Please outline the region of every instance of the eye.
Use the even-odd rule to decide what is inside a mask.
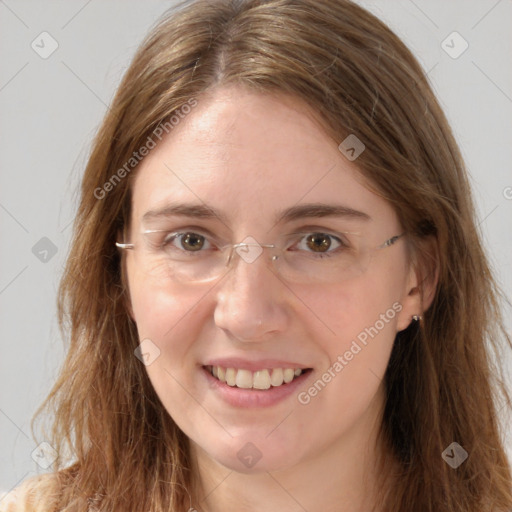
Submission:
[[[174,248],[179,250],[183,250],[187,252],[200,252],[206,244],[210,244],[205,236],[194,232],[175,232],[173,233],[169,233],[164,239],[161,244],[161,248],[170,250]]]
[[[298,245],[299,249],[314,253],[329,255],[337,249],[342,248],[340,249],[348,248],[348,244],[339,237],[327,233],[317,232],[305,234],[296,245]]]

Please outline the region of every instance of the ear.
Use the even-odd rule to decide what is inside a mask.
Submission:
[[[406,329],[410,324],[414,315],[422,315],[431,305],[434,299],[436,293],[439,276],[440,262],[439,251],[437,239],[433,236],[427,236],[417,241],[415,250],[410,246],[409,250],[410,254],[408,271],[402,304],[402,309],[399,315],[397,325],[397,332]]]

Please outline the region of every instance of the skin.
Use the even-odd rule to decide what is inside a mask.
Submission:
[[[421,313],[417,274],[409,263],[407,244],[402,240],[376,253],[365,273],[342,282],[310,285],[284,282],[267,269],[264,256],[249,264],[237,257],[235,266],[217,282],[190,285],[174,283],[158,266],[144,267],[136,251],[125,251],[132,314],[141,340],[148,338],[160,349],[160,356],[145,369],[166,410],[190,439],[198,494],[189,506],[212,512],[230,510],[235,502],[238,510],[295,510],[354,511],[368,510],[373,496],[375,459],[382,449],[376,440],[385,397],[382,380],[396,333],[408,326],[413,315]],[[233,244],[250,235],[263,244],[273,242],[275,235],[311,224],[334,232],[347,224],[346,220],[333,218],[304,219],[276,227],[272,220],[276,212],[299,203],[320,202],[345,205],[371,215],[371,221],[354,221],[349,225],[362,232],[375,247],[403,230],[391,205],[366,187],[356,165],[345,158],[305,105],[289,97],[263,95],[232,87],[221,87],[198,99],[198,104],[140,164],[133,186],[131,241],[140,241],[141,215],[174,200],[200,202],[227,212],[228,224],[213,220],[176,218],[174,227],[204,226]],[[373,324],[397,302],[402,307],[375,337],[306,405],[299,404],[296,393],[279,403],[265,408],[242,408],[228,405],[206,384],[201,366],[208,358],[232,356],[255,360],[266,357],[296,361],[314,370],[299,391],[307,390],[350,346],[359,333]],[[261,459],[251,468],[243,466],[236,453],[249,441],[261,451]]]

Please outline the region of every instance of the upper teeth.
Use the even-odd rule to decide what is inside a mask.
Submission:
[[[221,381],[226,383],[230,386],[234,386],[247,389],[253,388],[258,389],[268,389],[272,386],[275,387],[291,382],[294,378],[301,375],[303,369],[297,368],[284,368],[264,369],[253,372],[245,369],[225,368],[218,366],[209,366],[208,368],[212,375]]]

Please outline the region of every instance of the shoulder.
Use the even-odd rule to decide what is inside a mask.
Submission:
[[[24,481],[9,492],[0,492],[0,512],[42,512],[48,510],[46,505],[57,487],[57,479],[55,474],[50,473],[33,476]]]

